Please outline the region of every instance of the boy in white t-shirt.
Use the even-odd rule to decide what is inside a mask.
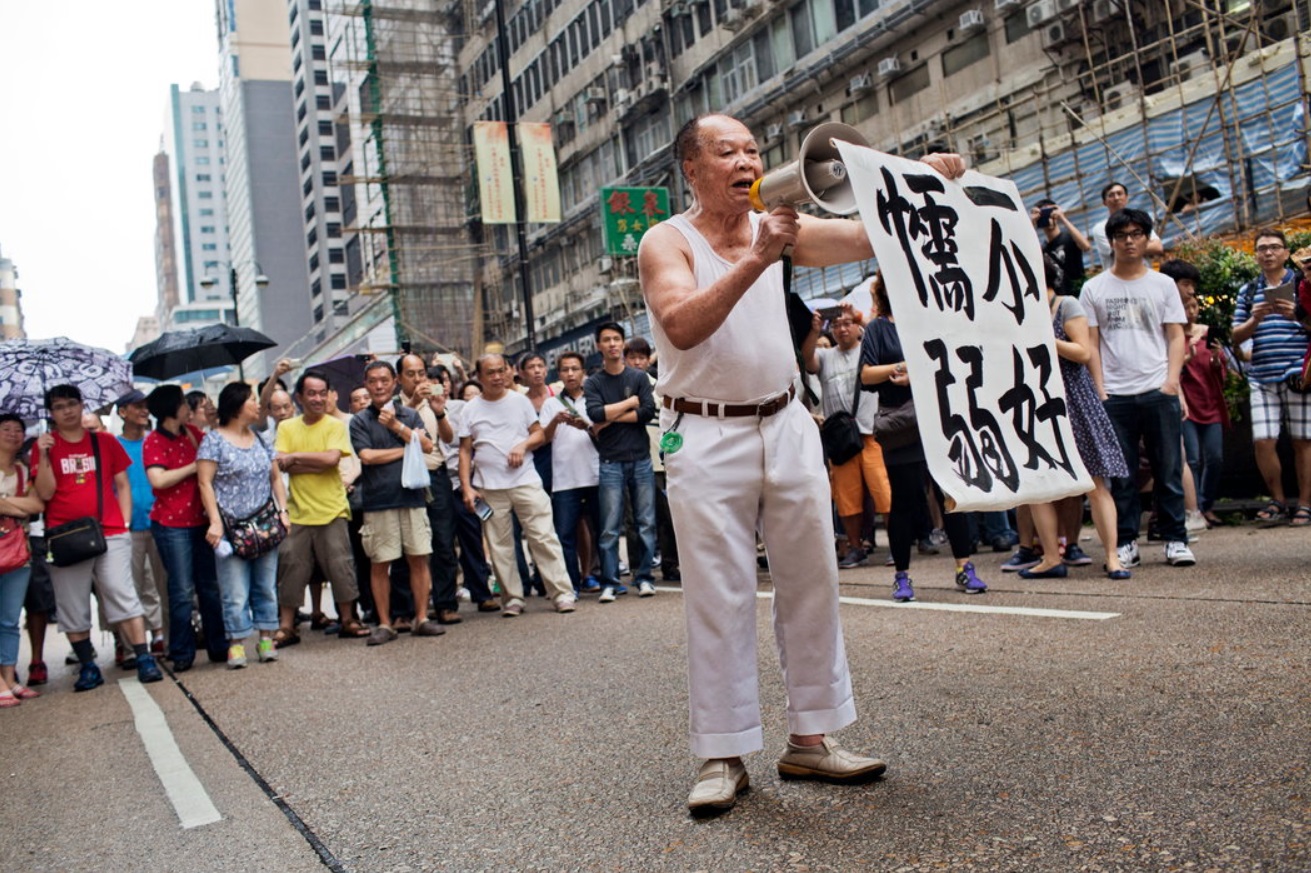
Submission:
[[[533,558],[558,612],[573,612],[576,601],[553,525],[551,504],[532,461],[532,451],[546,441],[535,409],[526,397],[507,388],[512,376],[502,355],[484,355],[477,363],[477,375],[483,386],[483,394],[470,400],[462,410],[459,423],[461,493],[466,506],[473,512],[478,498],[484,499],[493,512],[484,522],[494,571],[509,597],[502,610],[504,617],[517,617],[524,609],[523,587],[515,556],[511,511],[518,517]]]
[[[1131,476],[1111,480],[1111,490],[1116,502],[1119,558],[1125,568],[1140,565],[1137,543],[1140,509],[1137,483],[1133,473],[1138,467],[1140,438],[1146,447],[1155,485],[1154,497],[1168,564],[1189,567],[1196,561],[1187,544],[1182,469],[1180,376],[1185,354],[1184,325],[1187,319],[1174,281],[1148,268],[1143,259],[1151,236],[1152,220],[1140,210],[1122,209],[1108,219],[1106,228],[1115,259],[1113,267],[1090,280],[1081,291],[1093,345],[1097,352],[1090,367],[1097,389],[1116,431]]]

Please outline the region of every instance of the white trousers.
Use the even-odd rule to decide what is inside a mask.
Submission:
[[[757,529],[765,542],[774,589],[773,629],[788,700],[787,715],[790,734],[825,734],[852,723],[856,716],[838,609],[838,574],[834,552],[829,483],[816,424],[797,401],[771,417],[720,418],[684,415],[677,429],[684,439],[679,451],[665,456],[670,510],[678,540],[688,639],[691,748],[701,758],[735,757],[763,747],[757,671]],[[678,414],[662,409],[661,428],[668,431]]]

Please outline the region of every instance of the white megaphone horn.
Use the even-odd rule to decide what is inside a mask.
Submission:
[[[849,215],[857,211],[857,204],[851,183],[834,140],[867,147],[869,142],[855,129],[842,123],[828,122],[812,128],[803,140],[797,159],[769,172],[754,182],[750,190],[750,200],[754,208],[760,211],[769,211],[781,205],[795,205],[811,202],[834,214]]]

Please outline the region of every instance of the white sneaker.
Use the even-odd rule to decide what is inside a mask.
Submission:
[[[1191,511],[1186,513],[1185,530],[1190,533],[1206,531],[1209,527],[1204,517],[1200,511]]]
[[[555,602],[555,608],[557,613],[570,613],[575,611],[576,605],[575,597],[565,594],[559,596]]]
[[[465,586],[460,586],[457,590],[457,600],[461,602],[471,602],[471,593]]]
[[[1165,549],[1166,562],[1173,566],[1193,566],[1196,562],[1195,556],[1186,543],[1178,541],[1171,541],[1166,544]]]
[[[638,591],[639,597],[648,597],[656,595],[656,589],[653,583],[646,581],[641,581],[638,586]]]
[[[1119,546],[1117,550],[1120,563],[1122,567],[1127,568],[1138,567],[1141,563],[1141,559],[1136,541],[1132,541],[1124,545]]]
[[[604,586],[597,602],[606,603],[614,602],[616,598],[615,590],[613,586]]]

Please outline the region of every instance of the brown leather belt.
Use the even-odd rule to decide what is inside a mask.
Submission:
[[[678,412],[711,417],[745,417],[749,416],[766,417],[775,414],[785,408],[795,396],[795,385],[785,392],[760,404],[751,405],[743,404],[722,404],[711,402],[702,402],[664,396],[662,401],[665,408]]]

